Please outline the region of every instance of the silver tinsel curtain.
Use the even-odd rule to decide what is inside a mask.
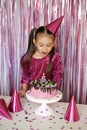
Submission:
[[[22,55],[26,52],[28,44],[28,36],[29,32],[33,27],[37,27],[41,25],[45,25],[51,22],[62,15],[64,15],[64,18],[62,23],[58,31],[58,35],[57,37],[58,41],[57,48],[60,53],[61,54],[64,67],[64,74],[62,84],[63,100],[67,102],[70,101],[72,95],[74,95],[76,99],[77,103],[81,103],[86,104],[87,102],[87,0],[34,0],[0,0],[0,94],[3,95],[10,95],[11,89],[11,88],[15,87],[18,91],[20,87],[21,72],[20,63],[20,59]]]

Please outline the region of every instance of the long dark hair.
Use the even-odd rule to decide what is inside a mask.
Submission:
[[[36,50],[36,48],[33,42],[34,41],[32,40],[37,38],[37,34],[39,33],[43,33],[47,34],[52,35],[54,39],[52,40],[55,40],[55,36],[44,26],[41,26],[37,29],[35,28],[31,30],[30,35],[29,33],[28,47],[26,53],[22,56],[21,60],[21,64],[22,68],[26,68],[24,67],[28,66],[29,62],[31,59],[31,58],[35,52]],[[55,51],[55,47],[54,46],[49,54],[49,63],[47,67],[46,72],[47,73],[51,72],[52,65],[51,60],[52,60],[52,56],[53,56]]]

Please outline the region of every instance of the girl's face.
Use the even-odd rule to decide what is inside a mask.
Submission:
[[[48,55],[52,49],[52,48],[55,44],[55,40],[53,36],[52,35],[44,34],[38,34],[36,39],[34,39],[34,43],[37,49],[34,55],[38,58],[42,58]]]

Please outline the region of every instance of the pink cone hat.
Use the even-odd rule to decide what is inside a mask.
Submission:
[[[59,28],[64,16],[62,16],[60,17],[54,21],[47,25],[46,26],[49,31],[50,31],[55,35],[58,29]]]
[[[4,99],[0,99],[0,116],[4,117],[10,120],[12,120],[12,116],[11,118],[9,111],[5,102]]]
[[[75,100],[73,95],[72,98],[68,107],[65,114],[64,119],[69,121],[72,122],[78,121],[80,119],[78,111],[76,105]]]
[[[15,113],[13,112],[18,112],[22,110],[22,106],[17,92],[15,88],[12,96],[8,107],[9,111]]]

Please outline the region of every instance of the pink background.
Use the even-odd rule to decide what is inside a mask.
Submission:
[[[64,15],[64,18],[60,27],[58,31],[57,39],[58,39],[57,48],[60,53],[61,54],[64,67],[64,75],[61,89],[63,93],[63,101],[67,102],[71,100],[72,95],[74,95],[77,103],[80,103],[87,104],[87,0],[34,0],[1,0],[0,2],[1,6],[0,11],[0,94],[3,95],[10,95],[11,93],[11,88],[15,87],[18,91],[20,87],[21,71],[20,64],[20,60],[21,56],[25,53],[28,45],[28,36],[29,32],[33,27],[37,27],[41,25],[45,25],[51,22],[62,15]]]

